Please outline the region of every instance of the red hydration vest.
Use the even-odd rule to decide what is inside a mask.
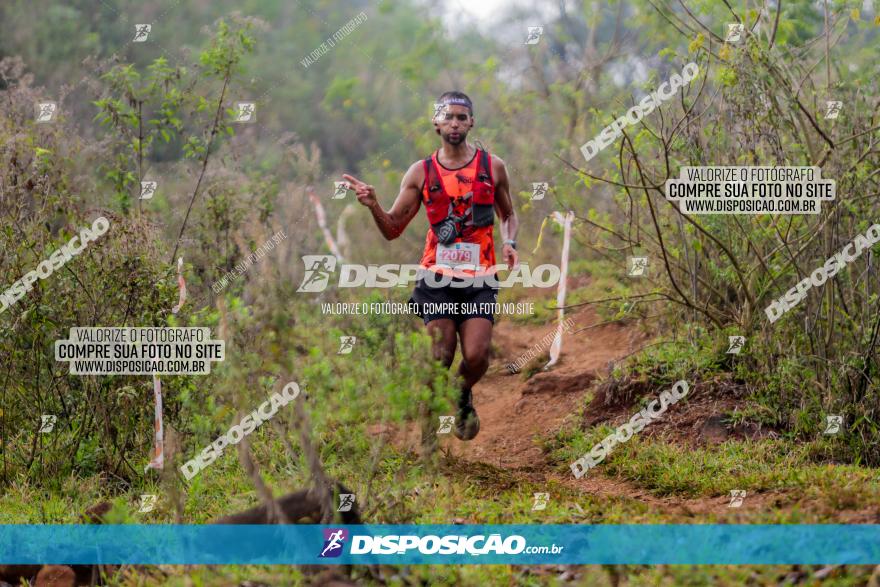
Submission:
[[[491,166],[491,158],[487,150],[478,148],[472,161],[461,169],[449,170],[438,163],[436,152],[423,161],[425,181],[422,191],[422,199],[431,228],[428,232],[421,265],[427,268],[434,266],[438,262],[436,255],[438,240],[433,227],[451,217],[455,224],[457,235],[452,246],[458,243],[476,243],[479,247],[479,266],[486,268],[493,266],[495,261],[493,234],[495,186]],[[465,269],[458,270],[471,274],[475,272]],[[441,272],[447,272],[440,268],[436,268]],[[453,188],[457,183],[458,189]]]

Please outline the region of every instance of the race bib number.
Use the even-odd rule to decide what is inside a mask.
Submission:
[[[479,264],[479,245],[475,243],[467,243],[461,242],[450,245],[437,244],[436,261],[437,265],[452,267],[467,266],[470,268],[476,268]]]

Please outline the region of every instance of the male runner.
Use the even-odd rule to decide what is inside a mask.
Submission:
[[[441,148],[428,158],[414,162],[403,177],[399,194],[389,211],[385,211],[377,201],[374,188],[350,175],[342,175],[355,192],[359,202],[369,208],[380,231],[387,240],[399,237],[424,202],[430,224],[420,265],[427,272],[417,282],[410,301],[418,305],[420,313],[433,340],[433,356],[448,368],[453,363],[458,337],[461,341],[462,357],[459,372],[463,380],[454,433],[460,440],[472,440],[479,431],[479,421],[472,402],[472,389],[487,370],[494,317],[489,305],[497,303],[497,288],[473,277],[491,274],[495,261],[493,226],[496,211],[501,220],[502,256],[509,269],[517,265],[516,238],[518,221],[510,199],[506,164],[498,157],[469,144],[466,139],[475,122],[471,100],[463,92],[451,91],[443,94],[438,100],[443,106],[432,122],[441,140]],[[432,308],[423,305],[423,304],[468,304],[464,311],[429,312]],[[451,275],[458,283],[473,280],[467,287],[431,286],[443,280],[439,274]]]

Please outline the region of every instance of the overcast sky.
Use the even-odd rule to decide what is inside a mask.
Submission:
[[[544,16],[544,18],[538,17],[536,22],[529,22],[528,26],[541,26],[545,24],[542,20],[549,20],[552,15],[558,14],[558,8],[556,0],[444,0],[442,4],[444,21],[447,27],[453,24],[462,24],[457,21],[464,15],[484,32],[491,30],[493,24],[497,26],[497,22],[501,16],[513,9],[520,8],[530,13]],[[513,31],[497,31],[505,36]],[[525,27],[521,32],[524,39],[526,35]]]
[[[459,14],[463,12],[482,22],[488,22],[492,14],[505,11],[506,7],[519,4],[516,0],[448,0],[443,3],[447,10],[447,15]]]

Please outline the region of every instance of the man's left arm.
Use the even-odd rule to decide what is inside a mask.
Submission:
[[[515,243],[518,230],[518,219],[512,203],[509,191],[509,180],[505,162],[500,158],[492,154],[492,171],[495,182],[494,206],[497,214],[501,220],[500,230],[503,243],[502,252],[502,257],[510,270],[518,264],[518,254],[511,242]]]

